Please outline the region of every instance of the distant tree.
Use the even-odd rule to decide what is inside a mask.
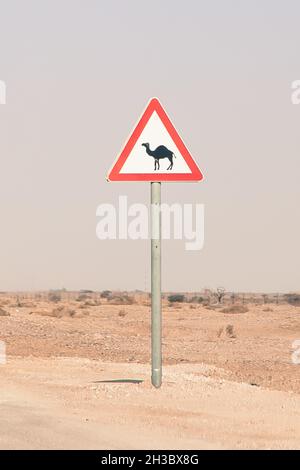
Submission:
[[[215,293],[214,291],[214,296],[216,297],[219,304],[222,303],[223,297],[225,296],[226,292],[225,288],[221,287],[218,287],[216,291]]]

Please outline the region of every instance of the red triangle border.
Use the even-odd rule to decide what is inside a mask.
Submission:
[[[120,155],[114,164],[107,177],[108,181],[164,181],[200,181],[203,179],[203,175],[185,145],[157,98],[152,98],[141,117]],[[154,111],[157,113],[177,147],[190,169],[192,173],[150,173],[140,174],[132,173],[122,174],[120,172],[125,162],[129,156],[133,148]]]

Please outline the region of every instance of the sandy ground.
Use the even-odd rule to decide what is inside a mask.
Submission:
[[[0,367],[0,449],[53,449],[57,448],[110,449],[166,448],[171,449],[221,449],[225,448],[276,449],[300,448],[300,366],[293,365],[291,360],[292,342],[300,337],[300,320],[299,309],[285,305],[273,306],[267,310],[262,306],[250,306],[249,312],[241,314],[226,314],[199,306],[184,305],[164,308],[164,383],[160,390],[151,388],[149,359],[150,353],[150,313],[148,305],[107,305],[79,307],[78,303],[68,304],[78,312],[74,317],[57,318],[48,316],[56,306],[45,304],[16,307],[8,302],[3,307],[12,315],[0,318],[0,339],[7,344],[8,362]],[[101,382],[115,379],[120,380],[141,379],[143,383]],[[229,324],[233,328],[225,332]]]
[[[148,366],[138,364],[109,364],[87,359],[66,358],[50,359],[24,359],[16,358],[9,361],[7,366],[0,369],[1,386],[0,399],[1,426],[0,431],[0,449],[23,449],[108,449],[184,449],[275,448],[279,449],[300,448],[300,396],[292,393],[265,390],[245,384],[236,383],[210,377],[216,373],[203,364],[165,366],[164,385],[159,391],[150,386]],[[143,383],[99,383],[101,380],[143,379]]]

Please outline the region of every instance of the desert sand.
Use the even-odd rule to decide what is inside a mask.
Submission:
[[[300,449],[300,365],[292,364],[292,342],[300,338],[300,308],[287,305],[249,305],[246,313],[225,313],[196,304],[164,304],[163,352],[164,358],[163,385],[159,391],[150,386],[150,308],[145,301],[128,305],[114,305],[107,302],[86,302],[67,301],[56,304],[44,301],[24,301],[16,305],[15,300],[7,299],[2,302],[2,308],[11,315],[0,317],[0,339],[7,344],[7,365],[0,365],[0,449],[296,449]]]

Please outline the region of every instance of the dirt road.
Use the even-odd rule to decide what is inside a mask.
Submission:
[[[160,449],[216,449],[275,448],[279,449],[300,448],[300,396],[291,392],[267,390],[247,384],[230,382],[222,377],[225,373],[213,367],[200,364],[185,364],[166,366],[164,370],[164,385],[160,390],[152,389],[149,380],[149,366],[142,364],[105,363],[90,359],[68,358],[39,359],[35,358],[10,358],[6,366],[0,366],[0,449],[7,449]],[[141,384],[124,382],[104,383],[99,381],[138,379],[144,380]]]

